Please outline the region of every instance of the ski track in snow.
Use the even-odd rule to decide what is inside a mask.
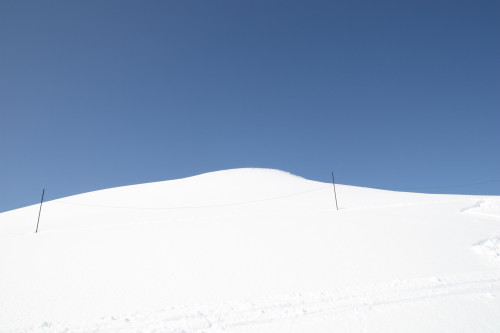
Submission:
[[[230,332],[240,327],[253,328],[257,331],[261,325],[299,320],[312,316],[341,316],[347,313],[361,313],[372,310],[425,302],[445,298],[478,296],[500,298],[500,270],[462,275],[409,280],[401,280],[385,285],[376,285],[354,289],[315,293],[288,295],[258,300],[250,300],[243,302],[205,306],[201,305],[174,307],[153,312],[111,316],[101,319],[97,322],[82,326],[68,326],[46,322],[42,323],[38,326],[20,330],[24,332],[157,332],[176,333],[199,332]]]

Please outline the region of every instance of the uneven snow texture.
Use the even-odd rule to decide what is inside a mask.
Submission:
[[[491,260],[500,261],[500,237],[493,237],[479,242],[474,245],[474,250],[480,254],[481,254],[490,258]]]
[[[210,173],[184,179],[115,188],[44,202],[38,234],[34,234],[39,206],[35,205],[0,214],[0,332],[375,332],[500,332],[500,198],[492,196],[468,196],[404,193],[337,185],[340,211],[336,211],[332,185],[308,180],[281,171],[265,169],[237,169]]]

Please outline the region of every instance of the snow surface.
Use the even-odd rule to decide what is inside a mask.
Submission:
[[[376,332],[500,332],[500,197],[486,196],[437,195],[395,192],[341,185],[336,185],[340,210],[336,211],[332,185],[304,179],[282,171],[266,169],[236,169],[210,173],[184,179],[108,189],[44,202],[38,234],[34,234],[39,204],[0,214],[0,332]]]

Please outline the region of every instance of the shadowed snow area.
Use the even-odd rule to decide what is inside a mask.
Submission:
[[[282,171],[267,169],[237,169],[209,173],[183,179],[114,188],[44,202],[38,234],[34,234],[39,204],[0,214],[0,332],[288,332],[455,332],[459,331],[500,332],[500,310],[500,198],[492,196],[437,195],[395,192],[341,185],[336,185],[340,211],[336,210],[332,184],[311,181]]]

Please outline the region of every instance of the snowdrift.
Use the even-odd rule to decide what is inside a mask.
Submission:
[[[336,211],[332,185],[309,180],[276,170],[262,169],[237,169],[209,173],[183,179],[114,188],[44,202],[38,234],[34,234],[39,205],[34,205],[0,214],[0,332],[154,332],[415,332],[500,331],[500,197],[486,196],[437,195],[395,192],[341,185],[336,185],[340,209]]]

